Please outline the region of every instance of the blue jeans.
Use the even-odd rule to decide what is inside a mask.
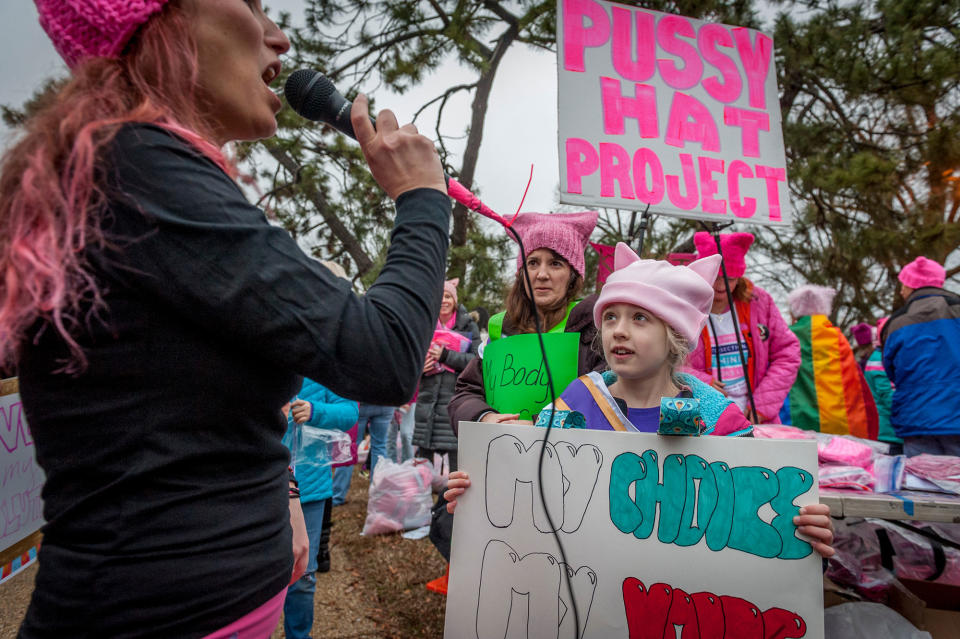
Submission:
[[[359,411],[357,441],[361,442],[364,438],[367,427],[369,422],[370,442],[370,465],[371,471],[370,478],[372,482],[374,470],[379,459],[386,456],[386,448],[388,431],[394,408],[385,406],[379,406],[368,404],[360,404]],[[344,503],[351,481],[353,470],[352,466],[336,467],[333,479],[333,505],[340,505]]]
[[[960,456],[960,435],[945,435],[941,436],[927,436],[903,437],[903,451],[907,458],[922,454],[945,455]]]
[[[350,484],[354,468],[353,464],[347,466],[341,466],[334,469],[332,484],[333,488],[332,504],[335,506],[344,505]]]
[[[290,639],[309,639],[314,617],[314,596],[316,581],[317,557],[322,531],[325,500],[301,503],[309,541],[308,565],[306,573],[288,588],[284,604],[284,628],[285,636]]]
[[[363,440],[365,428],[369,428],[370,438],[370,479],[372,483],[377,462],[382,457],[386,457],[386,445],[390,422],[394,411],[394,407],[378,406],[367,404],[361,404],[359,410],[359,420],[358,441]]]
[[[403,415],[398,426],[395,421],[391,421],[387,441],[387,455],[393,461],[398,461],[397,454],[397,442],[396,444],[398,429],[400,436],[400,454],[399,462],[401,463],[413,457],[413,450],[412,441],[415,423],[415,402],[409,404],[409,411]]]

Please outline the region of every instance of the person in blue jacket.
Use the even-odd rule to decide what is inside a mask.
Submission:
[[[299,485],[301,503],[309,541],[309,561],[306,573],[289,586],[284,605],[284,629],[287,639],[309,639],[313,624],[314,598],[319,547],[321,538],[325,503],[333,495],[332,472],[326,445],[303,434],[303,427],[346,431],[356,423],[358,418],[358,403],[338,396],[322,385],[310,379],[304,379],[300,392],[290,405],[288,416],[288,428],[283,440],[291,451],[295,475]]]
[[[894,388],[890,421],[899,437],[903,439],[904,454],[909,457],[925,453],[931,454],[960,456],[960,396],[951,391],[960,383],[960,296],[943,289],[946,274],[943,265],[921,256],[903,268],[898,278],[902,285],[900,292],[906,303],[893,314],[881,331],[882,356],[883,366]]]

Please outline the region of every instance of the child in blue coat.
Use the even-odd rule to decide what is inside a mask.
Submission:
[[[289,405],[288,428],[283,441],[290,449],[300,493],[300,498],[309,541],[309,561],[306,573],[288,589],[284,605],[284,632],[288,639],[308,639],[312,628],[318,551],[321,538],[325,503],[332,495],[332,473],[325,444],[303,436],[302,427],[307,427],[345,431],[350,429],[358,420],[358,403],[338,396],[322,385],[306,378],[297,397]]]

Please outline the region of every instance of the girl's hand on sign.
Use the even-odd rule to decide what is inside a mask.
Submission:
[[[469,474],[465,471],[454,471],[449,474],[447,486],[444,496],[447,501],[447,511],[453,515],[457,505],[457,498],[463,494],[470,485]]]
[[[726,396],[725,383],[721,381],[715,379],[710,382],[710,386],[717,390]]]
[[[829,506],[825,504],[813,504],[800,508],[799,515],[793,518],[793,522],[799,533],[811,538],[810,544],[816,552],[826,559],[836,554],[832,544],[834,537],[834,529]]]

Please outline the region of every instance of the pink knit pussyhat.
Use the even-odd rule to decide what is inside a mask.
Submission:
[[[149,18],[162,9],[169,0],[34,0],[39,13],[39,22],[58,52],[72,69],[84,59],[96,57],[116,58],[120,55],[133,35]]]
[[[713,284],[719,270],[721,258],[716,255],[697,260],[686,266],[675,266],[666,261],[642,259],[624,243],[617,243],[614,257],[614,270],[608,278],[594,306],[594,323],[600,329],[604,307],[617,303],[625,303],[640,307],[655,315],[675,330],[692,345],[699,337],[713,302]]]
[[[874,327],[866,322],[861,322],[851,328],[851,333],[855,341],[858,346],[865,346],[871,344],[874,340],[873,331],[874,333]]]
[[[746,269],[745,257],[754,240],[754,234],[738,232],[720,235],[723,258],[725,262],[726,274],[728,278],[738,278],[744,276]],[[694,236],[694,242],[699,259],[718,253],[714,236],[706,232],[697,232]]]
[[[906,286],[913,289],[917,289],[925,287],[936,287],[941,288],[945,282],[946,274],[944,267],[938,263],[923,256],[919,256],[903,268],[898,277],[899,281]]]
[[[454,304],[458,304],[458,299],[457,288],[459,284],[459,278],[453,278],[453,279],[445,281],[443,286],[444,292],[448,293],[452,296],[454,300]]]
[[[836,289],[810,284],[806,284],[795,289],[788,294],[788,303],[792,316],[797,319],[810,315],[829,315],[832,309],[832,303],[836,293]]]
[[[595,228],[599,213],[593,210],[568,214],[555,214],[525,213],[518,216],[512,225],[522,240],[526,254],[517,256],[517,270],[521,269],[527,256],[536,250],[545,248],[553,250],[567,260],[573,269],[583,277],[585,268],[584,252],[591,233]]]

